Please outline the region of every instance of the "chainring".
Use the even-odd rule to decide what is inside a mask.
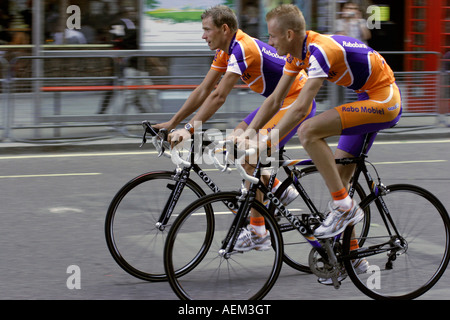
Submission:
[[[322,257],[319,253],[316,248],[312,248],[309,255],[309,265],[311,272],[317,276],[317,277],[322,278],[329,279],[327,278],[337,277],[340,273],[344,271],[345,269],[342,263],[340,263],[336,266],[331,265],[326,261]],[[335,253],[338,255],[340,252],[340,246],[337,242],[334,248]]]

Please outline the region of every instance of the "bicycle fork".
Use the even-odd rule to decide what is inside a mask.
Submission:
[[[222,258],[229,259],[232,254],[239,253],[244,253],[242,252],[234,251],[234,246],[238,238],[242,228],[240,227],[244,225],[244,220],[246,220],[249,212],[250,212],[251,203],[255,200],[255,192],[251,190],[247,190],[243,184],[241,187],[241,194],[237,201],[238,205],[238,209],[237,213],[234,218],[231,226],[225,238],[222,242],[222,246],[218,253]]]
[[[186,184],[189,177],[189,170],[177,168],[173,177],[172,177],[176,184],[172,185],[166,185],[172,191],[159,218],[155,225],[158,230],[164,231],[166,227],[170,217]]]

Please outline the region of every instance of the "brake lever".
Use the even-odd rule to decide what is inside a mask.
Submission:
[[[144,129],[144,132],[142,140],[140,147],[141,148],[147,142],[147,138],[146,137],[147,133],[151,133],[153,137],[156,134],[158,130],[151,127],[151,125],[149,121],[147,120],[143,120],[141,124]]]
[[[164,128],[165,129],[160,129],[157,135],[162,142],[161,145],[161,149],[158,155],[158,157],[161,157],[164,153],[166,149],[166,148],[170,149],[170,146],[167,140],[168,136],[168,130]]]
[[[147,131],[147,130],[145,127],[144,133],[142,139],[142,141],[139,147],[140,148],[141,148],[145,145],[147,141],[146,137]]]
[[[230,164],[228,160],[229,155],[229,151],[227,149],[225,152],[225,158],[224,156],[225,160],[224,167],[222,170],[222,172],[230,172],[229,168]]]

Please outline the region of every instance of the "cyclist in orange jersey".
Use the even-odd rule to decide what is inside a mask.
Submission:
[[[355,167],[337,167],[333,158],[352,157],[360,154],[365,134],[391,127],[399,121],[401,114],[401,96],[391,69],[381,55],[361,41],[343,35],[323,35],[306,29],[303,14],[295,5],[281,5],[270,11],[266,16],[269,34],[269,44],[275,47],[279,55],[287,55],[284,74],[271,96],[265,100],[258,113],[248,127],[249,132],[244,137],[261,127],[276,112],[278,103],[284,99],[285,92],[292,84],[296,75],[303,70],[308,71],[308,80],[293,105],[275,127],[280,136],[291,130],[298,119],[302,117],[307,107],[315,97],[325,80],[354,90],[358,95],[358,101],[335,107],[303,122],[298,130],[299,139],[322,175],[331,194],[330,213],[321,226],[314,231],[317,238],[330,238],[340,233],[349,225],[358,223],[363,217],[363,212],[347,193],[347,186]],[[334,155],[324,138],[340,135],[338,147]],[[277,147],[277,141],[271,141],[273,130],[263,143],[259,143],[260,149]],[[238,141],[246,141],[243,137]]]
[[[189,139],[194,131],[203,122],[207,121],[224,103],[228,95],[240,79],[248,85],[251,90],[265,97],[270,96],[283,74],[283,70],[287,57],[279,56],[274,48],[263,42],[248,35],[238,28],[237,18],[231,9],[226,6],[218,5],[205,11],[202,16],[203,37],[211,50],[217,50],[210,69],[202,82],[191,94],[178,112],[168,122],[155,125],[156,128],[174,129],[178,124],[198,109],[197,113],[190,120],[183,129],[173,131],[169,136],[172,147],[176,144]],[[266,232],[263,218],[256,212],[252,212],[250,227],[242,233],[235,248],[241,250],[247,250],[256,249],[261,250],[270,248],[270,235]],[[266,133],[271,130],[289,109],[298,96],[307,79],[306,72],[302,71],[292,77],[296,80],[286,93],[285,99],[277,106],[277,110],[260,128]],[[311,100],[303,115],[299,119],[296,125],[277,140],[280,146],[284,145],[296,132],[296,128],[306,119],[315,115],[315,101]],[[235,129],[236,134],[245,131],[258,110],[258,108],[243,120]],[[292,186],[282,196],[282,202],[286,205],[299,194]],[[251,166],[245,166],[249,173],[253,171]],[[258,191],[259,201],[263,200],[261,195]],[[276,189],[279,180],[274,182]],[[215,90],[214,89],[220,78],[221,79]]]

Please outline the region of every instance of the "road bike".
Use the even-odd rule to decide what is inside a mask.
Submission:
[[[363,221],[354,226],[348,226],[343,233],[333,238],[319,239],[314,236],[314,229],[322,222],[324,217],[315,213],[294,216],[260,180],[261,166],[259,161],[252,176],[248,175],[242,168],[239,160],[235,163],[245,181],[251,182],[249,188],[243,183],[240,192],[220,192],[197,199],[184,209],[171,226],[164,250],[164,265],[171,287],[180,299],[217,299],[226,300],[261,299],[268,294],[278,278],[283,260],[284,244],[280,225],[273,213],[263,204],[255,200],[256,191],[260,190],[277,210],[306,241],[309,245],[308,261],[311,272],[318,277],[331,279],[335,288],[339,289],[343,276],[347,275],[361,292],[374,299],[414,299],[431,289],[443,274],[449,262],[449,237],[450,219],[444,206],[432,193],[418,186],[406,184],[383,185],[374,165],[367,161],[368,133],[361,155],[354,158],[336,159],[336,163],[344,165],[355,164],[356,168],[349,192],[354,190],[361,175],[366,180],[369,193],[359,202],[365,216]],[[272,248],[264,251],[254,250],[244,252],[233,249],[246,223],[251,209],[257,210],[264,218],[266,229],[270,232]],[[240,202],[237,215],[230,215],[223,207],[223,200]],[[302,160],[280,161],[279,166],[298,165],[314,165],[310,159]],[[362,273],[353,265],[360,259],[365,259],[368,264],[367,269]],[[351,240],[357,240],[360,248],[351,250]],[[376,171],[377,179],[372,178],[367,164]],[[182,268],[188,261],[190,265],[189,271]],[[206,209],[212,206],[214,214]],[[241,157],[249,156],[248,150]]]
[[[179,157],[177,152],[169,152],[170,147],[167,143],[167,131],[154,129],[147,120],[142,123],[144,131],[141,147],[147,142],[146,135],[150,134],[153,143],[160,156],[166,156],[178,164],[175,170],[160,170],[144,173],[128,181],[114,196],[107,211],[105,222],[105,235],[108,248],[112,256],[118,265],[129,274],[137,278],[148,281],[163,281],[167,279],[164,269],[163,256],[163,250],[167,233],[173,221],[185,207],[195,199],[204,196],[208,192],[215,193],[221,191],[218,185],[208,173],[206,169],[202,169],[195,159],[200,155],[195,149],[199,150],[201,156],[212,142],[202,136],[192,140],[187,161]],[[292,180],[301,176],[302,187],[314,192],[314,199],[298,205],[298,209],[306,204],[314,207],[315,212],[324,212],[326,207],[326,197],[321,179],[314,168],[301,172],[285,167],[286,178],[277,172],[269,173],[269,181],[267,187],[271,190],[276,176],[283,181],[277,191],[277,196],[281,196],[291,184]],[[281,218],[279,222],[284,231],[283,235],[287,247],[283,259],[288,265],[300,271],[309,272],[307,251],[300,250],[299,238],[294,230]],[[233,199],[225,204],[229,213],[237,211],[237,201]],[[363,189],[357,184],[357,198],[362,199],[365,195]],[[279,154],[280,159],[288,159],[285,153],[282,149]],[[214,209],[206,208],[212,215]],[[189,268],[189,263],[182,267]],[[275,206],[270,208],[275,211]],[[192,176],[193,171],[196,175]]]

